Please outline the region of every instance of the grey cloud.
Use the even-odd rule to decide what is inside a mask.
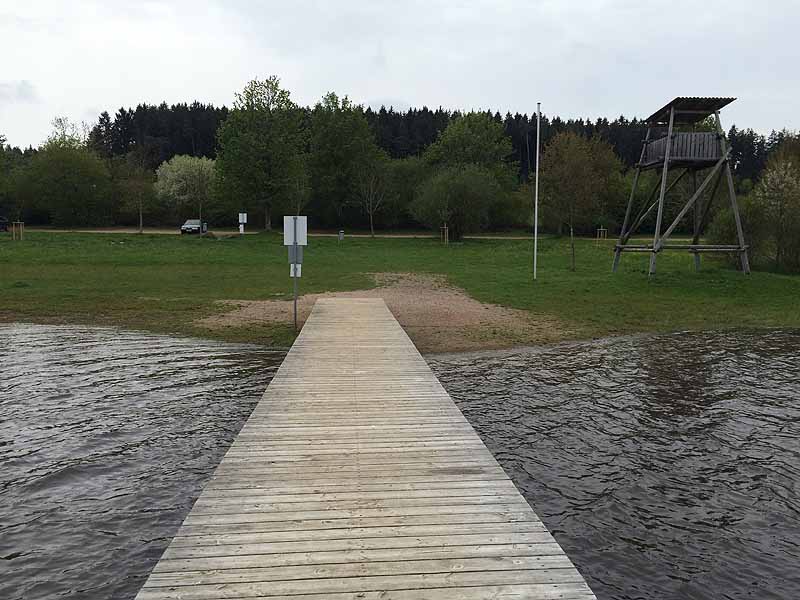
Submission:
[[[645,117],[676,95],[732,95],[740,99],[723,113],[724,123],[765,131],[800,127],[795,98],[800,94],[800,79],[793,76],[800,58],[800,44],[793,43],[800,12],[799,0],[773,0],[768,3],[737,0],[671,0],[669,11],[661,4],[636,0],[464,0],[350,0],[277,3],[260,0],[212,0],[201,5],[189,0],[144,0],[132,3],[121,0],[44,0],[24,3],[0,2],[0,36],[10,47],[27,49],[2,69],[0,84],[0,128],[16,144],[33,143],[45,134],[55,113],[86,120],[93,110],[147,102],[199,100],[229,104],[232,96],[248,79],[278,74],[297,102],[314,105],[328,90],[377,109],[382,103],[398,110],[421,106],[531,113],[539,100],[546,114],[564,117]]]

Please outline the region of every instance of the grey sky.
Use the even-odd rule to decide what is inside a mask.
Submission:
[[[38,145],[46,136],[55,115],[94,123],[100,111],[148,103],[198,101],[227,105],[249,79],[277,73],[298,103],[311,105],[329,90],[369,105],[419,106],[532,112],[540,99],[545,113],[566,117],[646,116],[676,95],[731,95],[740,98],[723,113],[724,123],[762,130],[800,128],[798,112],[800,45],[795,37],[800,23],[800,2],[794,0],[741,1],[737,0],[672,0],[669,15],[661,2],[618,0],[393,1],[277,2],[238,0],[213,2],[0,0],[0,31],[4,57],[0,71],[0,130],[14,146]]]

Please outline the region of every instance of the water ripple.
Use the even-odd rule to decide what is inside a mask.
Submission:
[[[14,325],[0,327],[0,583],[0,597],[5,600],[59,598],[132,598],[186,515],[202,487],[266,387],[284,354],[256,347],[97,328]]]
[[[478,432],[592,585],[600,600],[767,599],[795,600],[800,597],[800,338],[799,332],[746,332],[694,333],[604,340],[509,352],[434,357],[428,361]]]

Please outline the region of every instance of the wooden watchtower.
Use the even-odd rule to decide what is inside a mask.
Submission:
[[[646,122],[648,127],[640,158],[638,163],[620,237],[615,249],[612,270],[616,273],[622,252],[650,252],[649,275],[655,274],[657,254],[664,250],[686,250],[694,254],[696,269],[700,268],[700,253],[707,252],[739,253],[743,273],[751,272],[732,177],[730,153],[721,125],[719,110],[736,99],[733,98],[677,97],[648,118]],[[712,203],[723,176],[726,180],[731,207],[737,229],[738,245],[708,245],[699,243]],[[688,174],[692,174],[693,194],[687,199],[671,224],[662,233],[662,223],[666,195]],[[634,202],[641,172],[652,169],[661,171],[660,180],[633,217]],[[656,212],[655,230],[652,244],[630,244],[631,238],[655,208]],[[690,244],[669,243],[669,238],[689,212],[693,211],[693,236]],[[713,131],[698,131],[697,125],[713,115]],[[704,193],[710,184],[712,192],[704,198]],[[702,182],[698,187],[698,175],[702,175]]]

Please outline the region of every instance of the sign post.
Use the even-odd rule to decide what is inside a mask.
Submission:
[[[284,245],[288,247],[288,253],[290,268],[290,275],[293,279],[294,328],[297,333],[297,309],[298,287],[298,280],[301,276],[301,268],[303,260],[303,246],[307,245],[307,216],[284,216]]]
[[[243,213],[241,212],[238,214],[239,218],[239,230],[240,236],[242,233],[243,235],[245,230],[245,226],[247,222],[247,213]]]

